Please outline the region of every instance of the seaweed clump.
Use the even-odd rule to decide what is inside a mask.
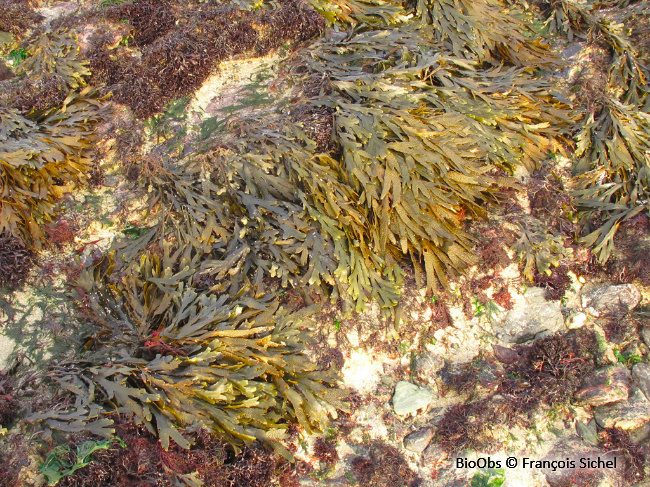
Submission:
[[[30,28],[43,18],[34,11],[28,0],[0,0],[0,32],[8,32],[19,38]]]
[[[623,430],[616,428],[607,428],[599,432],[599,446],[608,452],[613,452],[618,456],[622,456],[625,463],[623,473],[623,478],[631,485],[641,482],[645,479],[648,462],[648,449],[647,445],[639,444],[635,444],[630,437],[629,433]]]
[[[150,44],[171,31],[175,26],[177,19],[172,9],[172,4],[166,0],[139,0],[123,2],[108,9],[105,14],[106,18],[122,22],[128,22],[133,30],[132,36],[135,46],[145,46]]]
[[[26,277],[34,264],[35,256],[33,252],[22,243],[20,239],[12,236],[5,231],[0,234],[0,285],[10,285],[15,286],[20,284]]]
[[[159,112],[171,100],[192,94],[225,59],[244,53],[253,53],[259,57],[287,42],[302,42],[323,33],[325,20],[307,4],[298,0],[286,0],[271,8],[264,8],[257,12],[234,9],[230,6],[194,5],[183,8],[182,13],[170,2],[147,1],[123,3],[108,10],[107,17],[116,21],[129,20],[132,26],[131,37],[142,56],[135,56],[131,50],[127,51],[115,46],[101,45],[88,54],[94,83],[106,85],[105,92],[113,92],[113,99],[130,107],[138,117],[147,118]]]
[[[14,67],[17,75],[0,82],[0,103],[7,108],[19,110],[23,114],[55,108],[63,104],[71,91],[86,86],[85,78],[89,76],[88,63],[79,57],[80,51],[76,36],[64,30],[42,33],[27,43],[24,52],[25,58]]]
[[[593,331],[580,329],[576,332],[555,335],[541,339],[528,346],[522,346],[517,350],[519,357],[500,371],[493,387],[494,392],[477,400],[451,407],[436,424],[436,441],[447,451],[455,454],[467,449],[489,452],[498,450],[502,444],[505,429],[515,425],[528,426],[532,414],[539,411],[541,407],[559,409],[570,403],[584,378],[596,366],[590,350],[597,349]],[[468,375],[462,385],[463,393],[475,389],[479,383],[478,374]],[[473,370],[469,363],[463,371]]]
[[[26,245],[40,248],[46,237],[41,225],[53,219],[56,199],[73,185],[84,180],[91,166],[88,155],[93,139],[94,124],[103,118],[105,110],[100,101],[94,98],[90,88],[78,93],[71,93],[60,107],[24,116],[14,109],[0,109],[0,160],[2,164],[0,171],[0,192],[3,196],[0,206],[0,231],[21,239]]]
[[[91,464],[71,475],[63,478],[58,485],[65,487],[101,487],[109,485],[156,485],[162,487],[170,487],[178,485],[203,485],[217,487],[269,487],[273,485],[292,486],[297,472],[306,469],[302,461],[292,464],[256,443],[246,448],[236,457],[226,444],[202,431],[197,435],[196,443],[189,451],[174,445],[167,451],[162,448],[156,437],[142,427],[128,422],[122,418],[116,422],[116,435],[123,440],[125,447],[116,445],[106,450],[100,450],[95,453]]]
[[[288,458],[292,456],[281,444],[290,423],[296,422],[307,432],[322,431],[338,409],[347,409],[342,400],[346,392],[332,388],[337,379],[333,373],[318,370],[302,351],[309,339],[300,328],[301,320],[310,310],[288,315],[272,297],[247,292],[246,287],[227,293],[197,293],[191,277],[220,264],[212,260],[188,247],[172,251],[166,245],[162,256],[147,252],[120,273],[113,255],[106,257],[99,264],[81,275],[78,290],[84,312],[98,327],[84,347],[90,351],[74,365],[54,368],[51,376],[61,387],[77,396],[76,406],[70,410],[64,408],[32,415],[31,420],[44,422],[48,427],[72,432],[84,430],[106,437],[111,436],[111,420],[104,417],[105,407],[130,415],[159,437],[163,448],[168,451],[172,440],[182,448],[189,448],[192,442],[182,431],[198,423],[237,449],[256,440],[266,443]]]
[[[374,440],[370,443],[368,455],[364,456],[358,456],[352,459],[351,464],[353,476],[360,485],[370,485],[378,487],[417,487],[421,481],[411,469],[401,453],[396,448],[378,440]]]
[[[648,176],[647,166],[650,147],[650,114],[648,103],[648,77],[650,73],[641,52],[636,48],[624,25],[605,20],[598,14],[599,4],[581,4],[565,0],[548,2],[551,25],[571,37],[575,33],[585,34],[589,40],[605,51],[606,80],[590,102],[578,127],[574,172],[578,184],[574,193],[584,234],[582,242],[592,247],[601,264],[608,260],[614,248],[614,236],[622,223],[650,210],[647,200]]]

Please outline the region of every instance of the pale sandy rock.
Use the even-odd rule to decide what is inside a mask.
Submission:
[[[494,324],[494,329],[506,343],[523,343],[564,329],[564,318],[561,312],[561,306],[559,302],[545,300],[545,290],[541,288],[529,288],[523,301],[516,303],[514,308],[506,314],[503,322]]]

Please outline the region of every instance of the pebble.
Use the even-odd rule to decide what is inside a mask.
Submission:
[[[418,453],[422,453],[427,447],[431,441],[433,437],[434,432],[432,427],[423,427],[411,433],[404,438],[404,447],[409,450]]]
[[[394,396],[392,398],[392,404],[396,415],[400,416],[404,416],[415,413],[419,410],[427,407],[433,400],[433,396],[432,392],[407,381],[401,381],[396,384]]]

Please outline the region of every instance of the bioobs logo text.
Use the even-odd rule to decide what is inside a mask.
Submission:
[[[456,468],[470,468],[468,469],[479,468],[483,469],[486,468],[502,468],[502,462],[499,460],[494,460],[489,457],[487,458],[481,457],[475,460],[469,460],[465,458],[456,458]]]
[[[509,457],[504,461],[481,457],[475,460],[469,460],[465,458],[456,458],[456,468],[464,468],[471,469],[475,468],[486,469],[496,469],[505,467],[510,468],[515,468],[519,466],[524,468],[550,469],[554,471],[565,469],[600,469],[605,468],[612,469],[617,469],[617,458],[600,459],[602,457],[592,458],[588,457],[576,459],[550,460],[536,460],[526,457],[520,460],[515,457]]]

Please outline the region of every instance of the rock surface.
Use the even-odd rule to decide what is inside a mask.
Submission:
[[[629,381],[630,375],[628,369],[621,365],[613,365],[595,370],[589,374],[584,378],[580,388],[575,395],[577,400],[587,405],[598,406],[625,400],[629,397]]]
[[[420,387],[408,381],[401,381],[396,384],[394,396],[392,398],[393,409],[398,416],[404,416],[415,413],[420,409],[427,407],[433,400],[433,395],[429,390]]]
[[[605,428],[617,427],[621,429],[628,430],[642,427],[646,423],[650,421],[650,403],[640,390],[636,389],[630,396],[628,400],[601,406],[595,409],[594,414],[596,421],[600,427]]]
[[[444,359],[438,355],[431,353],[426,353],[418,357],[416,364],[416,373],[419,379],[427,381],[433,379],[438,371],[444,366]]]
[[[598,434],[597,425],[596,421],[593,419],[586,424],[580,421],[576,421],[576,430],[578,434],[584,442],[593,446],[598,446],[599,443],[598,438]]]
[[[542,459],[550,462],[572,460],[574,468],[569,467],[552,469],[553,468],[542,469],[550,487],[563,487],[577,485],[576,479],[580,478],[588,482],[578,485],[603,486],[622,486],[620,474],[623,469],[591,468],[583,468],[579,460],[589,458],[595,461],[598,457],[603,461],[613,461],[616,456],[612,453],[607,453],[587,445],[576,436],[571,436],[561,442]],[[617,465],[623,465],[624,458],[617,458]]]
[[[586,324],[587,320],[586,314],[582,313],[575,313],[567,318],[566,325],[568,329],[577,329],[582,327]]]
[[[501,362],[507,364],[512,364],[516,362],[520,359],[519,353],[514,350],[510,348],[497,345],[493,345],[493,350],[496,358]]]
[[[556,332],[564,328],[564,320],[559,302],[547,301],[545,297],[546,289],[538,288],[529,288],[526,293],[524,301],[519,303],[505,315],[503,322],[494,325],[495,331],[501,334],[504,342],[519,344]]]
[[[641,299],[641,293],[633,284],[623,284],[621,285],[606,286],[590,291],[582,296],[582,304],[586,313],[596,317],[615,312],[628,311],[636,307],[639,303]]]
[[[650,326],[646,325],[642,327],[640,334],[643,341],[649,348],[650,346]]]
[[[411,433],[404,438],[404,444],[405,448],[411,451],[418,453],[422,453],[427,447],[431,441],[433,437],[434,432],[432,427],[425,427],[417,430]]]
[[[632,372],[632,377],[635,383],[644,394],[649,401],[650,399],[650,364],[644,363],[638,363],[633,366]]]

